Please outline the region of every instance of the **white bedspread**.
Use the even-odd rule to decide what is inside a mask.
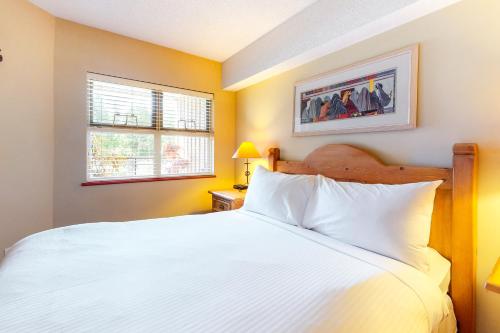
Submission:
[[[76,225],[42,232],[23,239],[10,249],[0,268],[0,332],[313,332],[384,332],[432,332],[448,314],[446,299],[440,290],[426,275],[407,265],[336,241],[311,231],[262,218],[240,210],[236,211],[121,223],[100,223]]]

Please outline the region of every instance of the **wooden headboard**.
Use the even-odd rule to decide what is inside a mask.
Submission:
[[[279,148],[270,148],[269,153],[269,170],[292,174],[320,174],[337,180],[370,183],[400,184],[425,181],[444,180],[443,184],[437,189],[432,220],[430,246],[438,251],[452,262],[450,297],[452,298],[460,332],[471,333],[475,332],[475,306],[476,234],[475,212],[476,196],[477,144],[461,143],[453,146],[453,167],[449,168],[386,165],[369,153],[349,145],[332,144],[321,147],[309,154],[304,161],[281,161]]]

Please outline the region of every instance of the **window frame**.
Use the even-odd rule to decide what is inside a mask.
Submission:
[[[86,79],[87,112],[86,133],[86,153],[85,182],[81,183],[82,186],[87,186],[145,182],[207,178],[215,178],[215,142],[214,119],[214,94],[212,93],[158,84],[91,72],[87,72]],[[154,135],[154,153],[153,176],[135,176],[104,178],[90,178],[89,167],[89,141],[92,132],[141,133]],[[152,95],[151,100],[152,111],[151,118],[151,126],[134,126],[117,124],[101,123],[94,121],[94,113],[91,101],[93,80],[102,82],[118,84],[151,90]],[[210,172],[197,174],[162,175],[162,139],[164,135],[187,136],[198,136],[207,137],[211,140],[211,149],[212,167]],[[208,103],[206,117],[206,129],[178,128],[163,127],[163,93],[175,93],[190,96],[205,98]]]

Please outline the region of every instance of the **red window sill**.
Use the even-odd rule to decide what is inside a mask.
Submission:
[[[91,186],[106,185],[119,184],[136,183],[147,182],[168,181],[175,180],[192,179],[211,178],[215,178],[215,175],[195,175],[191,176],[187,176],[167,177],[160,177],[144,178],[130,179],[108,180],[95,181],[85,182],[81,183],[81,186]]]

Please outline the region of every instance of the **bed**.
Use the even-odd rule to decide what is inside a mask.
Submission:
[[[460,144],[454,147],[453,168],[435,168],[386,166],[366,152],[347,145],[327,145],[311,153],[303,162],[282,161],[277,147],[270,150],[269,165],[272,170],[292,174],[320,174],[340,180],[370,183],[380,182],[390,184],[443,179],[435,197],[430,245],[451,261],[451,284],[448,294],[422,272],[398,261],[333,239],[313,231],[285,224],[268,217],[242,210],[141,221],[85,224],[53,229],[27,237],[13,246],[0,266],[0,332],[306,332],[453,332],[457,317],[460,332],[474,332],[474,197],[476,158],[476,145]]]

